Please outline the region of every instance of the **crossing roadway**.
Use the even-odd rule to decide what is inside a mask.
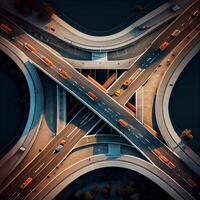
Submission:
[[[79,73],[68,63],[35,40],[15,26],[5,18],[3,19],[14,29],[14,35],[12,35],[12,39],[4,35],[10,42],[24,52],[32,61],[37,67],[62,86],[81,101],[102,119],[114,128],[142,153],[145,157],[170,176],[175,181],[191,194],[194,198],[198,199],[200,194],[199,177],[193,172],[182,162],[162,143],[148,132],[139,121],[131,116],[125,109],[108,95],[94,86],[83,76]],[[22,172],[19,176],[21,175],[22,179],[17,177],[12,181],[19,180],[19,184],[13,185],[15,186],[14,191],[9,190],[8,188],[2,192],[1,196],[4,199],[24,199],[27,195],[39,182],[45,178],[47,173],[51,171],[60,161],[59,157],[57,155],[45,168],[43,171],[36,176],[34,176],[32,182],[27,187],[22,190],[20,186],[26,178],[33,175],[34,171],[27,173]],[[37,48],[37,52],[30,52],[22,46],[24,43],[28,43]],[[42,56],[45,56],[51,60],[53,64],[49,67],[41,60]],[[89,91],[93,92],[96,96],[98,100],[94,101],[85,94]],[[67,77],[66,79],[59,75],[57,68],[67,71]],[[199,2],[193,4],[188,11],[191,13],[195,11],[199,6]],[[119,125],[116,120],[123,119],[129,124],[125,127]],[[73,147],[74,139],[80,135],[74,134],[73,133],[73,137],[66,146]],[[174,167],[170,167],[168,162],[173,163]],[[154,149],[158,149],[160,153],[155,153]],[[17,196],[11,197],[18,190]],[[62,151],[58,155],[64,154],[66,152]],[[33,164],[30,164],[30,169]],[[46,159],[50,159],[47,156]],[[167,158],[167,161],[163,158]],[[40,162],[41,165],[44,164]],[[171,32],[167,34],[171,34]]]

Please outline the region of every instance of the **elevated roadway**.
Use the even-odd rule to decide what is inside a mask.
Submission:
[[[43,92],[40,80],[37,73],[35,69],[24,54],[16,48],[16,47],[0,36],[0,49],[8,55],[16,64],[21,70],[25,77],[28,84],[30,96],[30,105],[28,118],[21,137],[18,141],[0,161],[0,184],[2,183],[6,176],[8,176],[27,154],[33,143],[37,135],[40,125],[42,112],[43,102]],[[25,148],[25,152],[20,150],[21,146]]]
[[[182,14],[175,20],[161,33],[158,36],[152,43],[150,47],[144,52],[142,56],[138,58],[136,62],[132,64],[129,70],[122,74],[119,78],[112,86],[113,87],[108,90],[109,95],[113,95],[116,90],[121,88],[123,83],[127,80],[129,79],[135,82],[138,77],[137,83],[137,87],[133,82],[131,87],[135,87],[135,91],[140,86],[145,83],[147,79],[156,68],[164,57],[177,45],[181,42],[183,38],[184,38],[189,34],[191,30],[199,24],[198,18],[191,18],[192,12],[188,10],[190,9],[186,9],[184,13]],[[171,43],[170,44],[166,50],[162,52],[158,50],[158,48],[164,41],[168,41]],[[170,38],[171,33],[176,29],[181,30],[181,33],[177,38],[173,39]],[[120,97],[115,97],[119,98],[120,101]],[[128,90],[130,90],[129,87]]]
[[[51,20],[47,24],[43,24],[38,20],[34,18],[26,18],[23,23],[24,16],[22,16],[14,10],[11,5],[6,2],[2,3],[2,8],[10,12],[10,17],[14,12],[13,20],[15,20],[19,17],[21,21],[20,23],[24,29],[32,34],[38,36],[42,36],[38,39],[42,39],[50,45],[57,46],[59,45],[61,47],[65,45],[74,46],[87,51],[101,51],[99,52],[107,51],[111,51],[129,46],[132,43],[149,33],[163,24],[177,16],[182,10],[190,4],[191,1],[185,0],[184,3],[180,3],[180,9],[174,13],[171,9],[173,2],[168,2],[159,7],[146,15],[122,31],[118,33],[112,35],[106,36],[93,36],[85,34],[77,30],[65,22],[55,14],[52,15]],[[149,26],[150,28],[142,30],[137,29],[138,26]],[[50,26],[54,27],[55,31],[48,30],[46,26]],[[48,38],[48,41],[45,39]],[[46,32],[44,35],[44,31]]]
[[[196,36],[196,40],[193,40],[189,48],[183,49],[178,58],[172,62],[171,66],[165,74],[165,75],[160,83],[159,87],[157,91],[157,94],[155,103],[156,117],[159,128],[165,140],[170,147],[189,165],[194,169],[193,170],[200,174],[200,160],[199,156],[188,147],[181,139],[174,129],[170,118],[169,111],[169,101],[173,87],[175,84],[180,74],[187,65],[187,64],[198,51],[199,51],[200,47],[200,33]]]
[[[67,158],[58,168],[53,170],[49,175],[49,177],[41,183],[39,185],[28,197],[28,199],[52,199],[60,192],[72,182],[82,175],[92,170],[98,169],[106,167],[112,167],[114,166],[132,170],[140,173],[150,179],[161,187],[167,192],[175,199],[190,199],[190,197],[184,190],[180,193],[181,189],[179,185],[163,173],[155,166],[152,165],[148,162],[138,155],[137,151],[119,136],[106,135],[102,136],[100,135],[98,136],[92,136],[84,137],[69,156]],[[119,145],[120,149],[120,154],[114,154],[110,156],[108,148],[110,144]]]
[[[73,148],[80,139],[85,135],[90,132],[90,126],[91,125],[95,126],[100,120],[99,120],[97,116],[92,117],[88,115],[89,111],[84,108],[83,107],[69,123],[58,135],[56,139],[52,139],[46,146],[44,150],[35,157],[23,170],[24,174],[29,174],[33,173],[36,177],[37,176],[42,173],[48,174],[50,172],[45,170],[47,166],[51,167],[52,164],[55,166],[66,157],[72,150]],[[19,173],[18,176],[19,180],[14,178],[14,182],[12,179],[8,180],[1,185],[1,190],[5,187],[11,182],[13,186],[9,186],[8,190],[11,191],[16,188],[14,187],[23,180],[24,175]],[[67,147],[62,150],[61,154],[54,154],[54,150],[59,144],[62,139],[65,139],[67,143],[66,144],[65,146]],[[90,125],[86,125],[87,122],[91,123],[90,124]],[[53,162],[57,163],[54,165]]]
[[[44,47],[34,40],[27,35],[23,35],[18,33],[17,41],[10,39],[17,47],[23,51],[25,51],[24,47],[20,43],[28,42],[34,46],[37,46],[38,51],[44,55],[50,57],[53,62],[57,65],[68,71],[69,79],[65,80],[60,77],[53,69],[46,67],[40,60],[37,56],[26,51],[27,56],[34,62],[37,67],[48,75],[63,87],[71,93],[109,124],[121,134],[133,145],[149,160],[155,164],[166,173],[168,174],[184,188],[195,197],[198,197],[199,190],[198,189],[198,185],[194,188],[188,185],[187,180],[190,176],[195,182],[198,182],[196,177],[194,173],[181,162],[165,145],[161,143],[144,128],[141,123],[134,118],[122,107],[115,101],[110,97],[99,90],[95,86],[88,84],[90,83],[71,66],[65,61],[44,48]],[[171,169],[162,162],[151,152],[155,148],[160,148],[163,154],[168,158],[176,165],[176,169]],[[27,195],[28,191],[34,188],[37,183],[42,180],[46,173],[51,167],[46,167],[46,171],[41,174],[34,179],[29,187],[23,191],[20,195]],[[94,102],[88,98],[85,91],[93,91],[96,95],[99,101]],[[116,121],[119,118],[125,119],[129,124],[127,128],[123,128],[118,125]],[[190,11],[194,11],[194,7],[198,5],[198,3],[196,3],[191,6]]]
[[[164,60],[163,58],[159,65],[157,63],[154,67],[146,69],[143,70],[139,69],[135,72],[133,76],[131,76],[131,79],[129,78],[132,82],[129,87],[121,90],[121,93],[119,97],[115,97],[115,98],[120,104],[125,105],[137,90],[138,89],[148,81],[152,75],[152,74],[158,70],[158,68],[164,65],[166,65],[170,66],[170,65],[175,59],[179,58],[180,52],[187,48],[193,44],[193,40],[198,41],[199,37],[198,32],[199,34],[199,25],[195,26],[197,27],[188,27],[188,30],[190,30],[189,35],[187,31],[180,39],[181,42],[180,42],[172,52],[165,56]],[[172,55],[173,53],[173,57]]]

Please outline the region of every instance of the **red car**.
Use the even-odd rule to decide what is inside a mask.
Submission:
[[[33,180],[32,177],[27,178],[25,181],[24,181],[20,187],[23,189],[25,189],[31,182]]]
[[[69,78],[68,77],[68,76],[67,72],[63,70],[60,68],[58,70],[60,76],[61,76],[65,79]]]
[[[162,52],[163,51],[169,46],[169,42],[166,41],[162,43],[159,48]]]

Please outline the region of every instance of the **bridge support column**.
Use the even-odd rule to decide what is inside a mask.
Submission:
[[[121,148],[120,144],[115,144],[109,143],[108,146],[108,155],[112,157],[115,156],[119,156],[121,153]]]
[[[144,98],[143,91],[143,87],[139,88],[136,92],[136,118],[143,123],[144,119],[143,113],[144,115],[144,109],[143,111],[144,107]]]
[[[66,92],[63,88],[58,85],[56,86],[57,102],[57,119],[56,130],[56,134],[57,134],[66,126],[66,122],[67,118],[66,117],[67,109],[66,102],[67,104],[66,96]]]

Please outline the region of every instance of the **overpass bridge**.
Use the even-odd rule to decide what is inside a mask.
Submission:
[[[74,94],[77,98],[85,104],[97,114],[125,137],[132,144],[142,153],[150,160],[154,162],[163,170],[168,173],[176,180],[182,185],[186,188],[189,187],[180,179],[185,177],[187,173],[191,175],[194,179],[196,179],[192,172],[184,166],[184,164],[177,160],[177,158],[162,144],[149,134],[137,120],[136,120],[119,105],[108,96],[105,95],[102,91],[98,91],[96,87],[88,84],[90,83],[83,77],[75,71],[74,71],[73,67],[47,50],[43,50],[41,44],[36,45],[45,55],[45,51],[51,56],[55,63],[59,63],[61,67],[68,65],[68,73],[70,77],[70,80],[65,81],[61,78],[52,70],[48,68],[39,60],[29,53],[25,53],[29,56],[36,66],[46,73],[60,84],[66,89],[70,92]],[[162,146],[163,152],[167,153],[176,165],[180,171],[178,172],[184,172],[185,174],[179,178],[176,176],[176,172],[170,170],[152,155],[150,151],[152,150],[142,148],[141,144],[140,142],[144,139],[140,139],[144,137],[144,135],[146,139],[150,139],[156,147]],[[103,98],[103,101],[98,101],[98,104],[92,103],[88,98],[83,91],[86,88],[92,91],[96,90],[96,94],[99,100]],[[122,118],[129,122],[129,126],[126,130],[118,126],[115,121],[117,116],[119,117],[119,113]],[[23,39],[20,34],[20,40],[25,41],[29,40],[30,43],[36,43],[36,41],[26,37]],[[21,46],[16,43],[15,45],[20,49],[25,50]],[[109,115],[104,112],[103,109],[108,111]],[[82,89],[78,86],[82,85]],[[115,110],[117,110],[117,114],[116,116]],[[72,76],[74,80],[71,80]],[[145,141],[145,145],[147,144]],[[151,159],[149,159],[150,155]],[[193,192],[196,193],[196,191]]]
[[[52,199],[56,197],[60,192],[72,182],[82,175],[93,170],[102,168],[107,167],[112,167],[114,166],[131,170],[136,171],[142,174],[163,188],[164,188],[167,193],[175,199],[190,199],[186,191],[179,187],[179,185],[168,177],[161,171],[155,166],[151,164],[134,148],[125,140],[121,136],[105,135],[90,135],[82,138],[68,157],[55,169],[49,174],[49,178],[46,179],[37,186],[37,188],[29,194],[28,199]],[[112,146],[116,146],[119,151],[113,151]]]
[[[38,133],[38,130],[40,126],[42,112],[41,112],[43,105],[43,93],[40,81],[37,73],[35,69],[26,56],[13,45],[6,40],[0,36],[0,49],[8,55],[16,64],[21,70],[25,77],[28,84],[30,95],[30,106],[29,113],[26,124],[20,139],[9,151],[0,161],[0,172],[1,170],[0,179],[0,185],[7,175],[11,173],[14,168],[21,162],[28,152],[32,145]],[[23,146],[26,150],[24,152],[19,149]]]

